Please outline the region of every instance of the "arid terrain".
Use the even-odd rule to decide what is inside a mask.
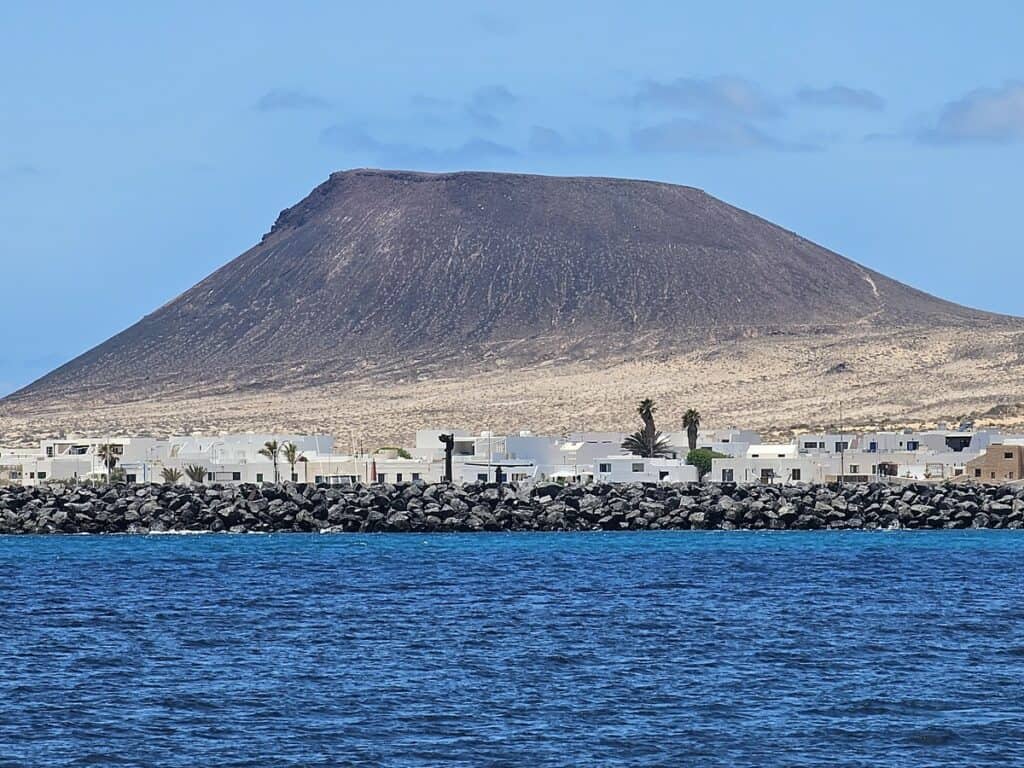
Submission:
[[[416,428],[442,425],[551,432],[632,428],[634,402],[647,395],[659,400],[662,427],[673,430],[686,407],[698,407],[707,425],[750,425],[771,434],[839,424],[841,410],[846,428],[910,426],[971,418],[979,424],[1024,425],[1024,321],[969,309],[923,294],[693,188],[649,182],[471,173],[438,175],[360,170],[338,173],[281,216],[260,243],[151,315],[0,403],[0,444],[22,443],[61,432],[147,434],[265,430],[324,432],[364,443],[408,441]]]
[[[771,434],[839,424],[841,403],[845,428],[888,428],[973,418],[979,425],[1024,426],[1024,331],[988,332],[981,341],[973,329],[929,328],[888,331],[864,326],[839,336],[777,336],[732,341],[690,354],[596,363],[557,359],[523,368],[496,361],[468,373],[425,372],[421,381],[398,363],[345,382],[216,393],[189,392],[185,387],[167,398],[128,400],[87,398],[48,403],[36,409],[0,409],[0,435],[4,444],[27,442],[58,432],[150,434],[260,430],[324,432],[365,446],[410,441],[416,427],[456,425],[472,429],[530,429],[547,432],[582,429],[624,429],[634,427],[633,406],[642,395],[656,397],[662,426],[675,429],[684,409],[698,406],[707,425],[750,425]]]

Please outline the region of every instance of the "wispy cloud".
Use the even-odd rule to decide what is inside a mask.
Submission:
[[[531,128],[527,144],[528,149],[532,152],[539,154],[557,154],[561,155],[578,154],[598,154],[611,150],[615,145],[614,139],[605,131],[599,128],[582,130],[575,130],[567,134],[546,126],[535,125]]]
[[[1009,82],[1000,88],[979,88],[943,106],[933,124],[915,134],[918,142],[931,144],[957,144],[976,143],[1005,144],[1024,141],[1024,82]]]
[[[318,96],[302,90],[277,88],[267,92],[255,103],[254,109],[263,112],[309,110],[315,110],[324,109],[330,106],[329,102]]]
[[[506,86],[501,84],[493,84],[477,88],[467,97],[459,99],[420,93],[414,94],[411,99],[411,105],[423,118],[435,124],[447,122],[451,123],[468,119],[477,130],[493,131],[501,127],[508,110],[519,103],[519,97]]]
[[[451,99],[435,97],[427,94],[417,93],[410,98],[411,105],[418,110],[434,112],[447,111],[453,111],[457,106],[457,102]]]
[[[654,107],[704,113],[720,114],[751,118],[775,117],[782,113],[780,105],[756,84],[745,79],[728,76],[719,76],[708,78],[680,78],[670,81],[645,80],[633,94],[632,103],[638,107]]]
[[[499,127],[502,121],[499,114],[517,103],[519,98],[503,85],[497,84],[482,87],[475,90],[471,95],[465,106],[465,113],[482,128],[492,129]]]
[[[504,37],[512,35],[517,29],[517,25],[511,19],[490,13],[485,12],[479,14],[473,18],[473,24],[481,31],[489,35],[497,37]]]
[[[870,111],[882,111],[885,107],[885,100],[875,92],[865,89],[860,89],[838,84],[829,87],[819,88],[806,87],[799,90],[795,96],[797,102],[806,106],[819,107],[832,107]]]
[[[632,96],[631,103],[638,108],[650,108],[685,113],[677,117],[634,129],[630,137],[633,149],[645,152],[714,154],[753,151],[806,151],[816,147],[787,140],[764,128],[761,123],[775,121],[784,115],[783,103],[752,81],[732,76],[716,76],[705,78],[679,78],[669,81],[648,80],[641,83]]]
[[[509,146],[478,137],[474,137],[453,146],[441,147],[380,140],[358,126],[339,124],[326,128],[321,137],[324,143],[371,155],[375,161],[385,165],[424,168],[450,168],[514,157],[519,153]]]
[[[646,152],[681,153],[730,153],[761,150],[784,151],[811,151],[818,148],[808,144],[790,142],[772,135],[747,121],[677,118],[662,123],[634,130],[631,137],[633,148]]]
[[[0,179],[6,180],[27,179],[43,176],[43,172],[42,168],[34,164],[25,162],[18,162],[4,166],[0,166]]]

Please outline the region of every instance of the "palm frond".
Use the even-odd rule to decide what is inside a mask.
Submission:
[[[700,414],[696,409],[690,408],[684,413],[682,422],[684,427],[688,428],[692,426],[699,428],[701,418]]]
[[[620,446],[634,455],[646,458],[652,458],[671,457],[673,453],[669,440],[659,431],[641,430],[629,435]]]

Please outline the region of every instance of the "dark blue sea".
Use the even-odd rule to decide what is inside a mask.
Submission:
[[[925,533],[719,533],[396,535],[276,535],[0,537],[0,766],[873,766],[1024,766],[1024,533],[968,531]]]

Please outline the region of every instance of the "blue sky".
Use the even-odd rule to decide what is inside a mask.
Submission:
[[[1020,214],[1024,151],[1024,6],[1017,2],[706,3],[591,1],[583,3],[382,2],[378,3],[5,3],[0,6],[0,67],[5,74],[0,102],[0,394],[12,391],[135,322],[259,240],[281,210],[297,201],[333,170],[365,166],[435,170],[480,169],[649,178],[695,185],[896,278],[954,301],[1024,316],[1024,233]]]

